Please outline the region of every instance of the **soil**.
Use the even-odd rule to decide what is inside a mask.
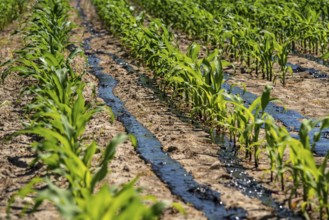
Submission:
[[[183,165],[186,170],[191,173],[197,182],[204,184],[221,193],[221,201],[228,207],[243,207],[249,214],[248,219],[274,218],[273,209],[262,204],[259,200],[251,198],[231,187],[226,187],[232,178],[226,171],[226,164],[222,164],[218,159],[219,146],[212,143],[208,133],[199,127],[195,126],[189,118],[178,112],[168,104],[154,88],[153,81],[147,81],[147,77],[152,78],[152,72],[142,67],[137,66],[137,62],[129,56],[129,52],[122,46],[117,38],[110,34],[103,34],[91,42],[92,50],[112,53],[123,58],[139,73],[146,74],[146,78],[128,71],[108,56],[99,54],[104,71],[119,81],[114,93],[125,103],[125,107],[147,128],[152,132],[161,143],[165,152]],[[10,135],[22,128],[22,123],[27,121],[23,109],[30,99],[28,95],[21,95],[17,92],[23,83],[30,83],[13,74],[6,79],[5,84],[0,84],[0,145],[1,149],[0,162],[0,219],[5,217],[6,204],[10,196],[35,176],[41,176],[45,174],[45,170],[41,165],[30,168],[28,163],[35,157],[29,146],[33,141],[31,137],[22,135],[9,139]],[[310,117],[319,117],[329,114],[329,93],[328,80],[311,78],[305,73],[298,73],[289,79],[285,88],[279,82],[275,84],[246,74],[240,74],[232,75],[229,81],[235,84],[245,83],[247,91],[260,95],[265,85],[269,84],[273,85],[273,96],[279,98],[288,109],[292,109]],[[139,176],[137,186],[142,189],[144,194],[150,194],[169,203],[180,201],[152,171],[150,164],[146,164],[139,156],[130,142],[126,142],[117,148],[116,156],[109,166],[111,171],[105,181],[111,184],[118,185],[123,184]],[[112,124],[109,116],[104,113],[98,113],[88,125],[85,134],[87,141],[94,140],[101,146],[105,146],[115,135],[126,132],[124,126],[116,119]],[[20,29],[18,22],[14,22],[0,33],[0,61],[13,58],[13,51],[22,47],[22,40],[20,34],[11,36],[12,30]],[[281,186],[266,183],[267,175],[260,170],[265,169],[266,164],[262,164],[258,170],[254,169],[252,165],[244,162],[249,174],[277,193],[273,196],[282,201],[287,197],[282,193],[276,190]],[[167,209],[161,219],[205,219],[204,214],[187,204],[183,204],[186,211],[186,217],[173,209]],[[86,38],[90,36],[77,14],[72,12],[72,20],[79,25],[72,31],[72,40],[77,46]],[[44,204],[36,214],[26,216],[22,219],[60,219],[52,204]],[[87,84],[84,94],[89,102],[103,103],[103,100],[94,97],[92,91],[98,83],[94,76],[86,74],[83,79]],[[104,32],[104,28],[98,18],[89,0],[82,0],[82,6],[93,24],[95,29]],[[294,64],[299,63],[304,67],[313,67],[329,74],[328,68],[306,59],[295,56],[290,56],[289,61]],[[16,203],[11,215],[13,219],[21,218],[18,214],[24,203],[30,202],[31,197]],[[80,73],[87,71],[84,57],[76,59],[75,70]],[[182,49],[189,42],[185,40]],[[72,7],[76,6],[73,0]]]

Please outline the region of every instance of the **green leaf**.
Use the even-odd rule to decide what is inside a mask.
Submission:
[[[91,164],[92,160],[93,157],[97,149],[97,145],[95,141],[93,141],[87,148],[85,152],[85,154],[83,158],[83,161],[86,166],[87,167],[89,168]]]
[[[131,134],[128,135],[128,136],[134,148],[137,148],[138,144],[138,141],[135,135]]]
[[[265,87],[265,91],[263,91],[261,98],[261,103],[262,111],[265,111],[266,106],[267,106],[270,101],[270,95],[272,88],[273,87],[267,86]]]
[[[199,53],[201,48],[201,46],[195,43],[192,43],[189,47],[187,52],[187,56],[191,58],[194,63],[198,58]]]
[[[120,134],[112,139],[110,143],[107,146],[104,153],[102,160],[100,164],[100,167],[96,173],[92,178],[91,187],[91,189],[92,193],[94,189],[97,182],[99,182],[103,179],[104,179],[107,173],[108,169],[108,162],[114,157],[116,146],[123,142],[127,139],[127,136],[122,134]]]
[[[329,57],[329,52],[325,53],[325,54],[321,56],[321,59],[328,59]]]

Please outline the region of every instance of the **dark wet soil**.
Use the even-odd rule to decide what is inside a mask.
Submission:
[[[288,63],[287,66],[290,66],[292,69],[294,73],[299,73],[304,72],[308,73],[311,77],[318,79],[327,79],[329,76],[328,77],[327,73],[321,71],[314,68],[306,68],[301,65],[297,64]]]

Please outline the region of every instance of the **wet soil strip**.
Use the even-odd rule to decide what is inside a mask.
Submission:
[[[293,51],[291,54],[295,56],[307,59],[311,61],[313,61],[321,65],[329,67],[329,61],[323,59],[310,54],[304,54],[297,51]]]
[[[88,57],[88,61],[89,65],[92,69],[93,73],[99,80],[99,95],[112,109],[118,120],[123,123],[128,133],[130,133],[136,136],[138,142],[138,146],[137,150],[143,159],[152,165],[152,169],[161,180],[168,185],[172,192],[182,198],[183,201],[191,204],[204,213],[208,219],[233,219],[246,218],[247,214],[245,210],[241,208],[227,209],[225,207],[220,200],[220,193],[212,190],[209,187],[201,185],[194,181],[193,177],[175,160],[171,159],[168,155],[161,150],[162,145],[154,136],[151,132],[141,125],[124,107],[122,101],[113,94],[113,90],[118,82],[109,75],[103,73],[99,64],[99,60],[95,54],[90,52],[91,47],[90,47],[89,43],[93,36],[88,39],[85,39],[85,50]],[[83,19],[91,34],[94,36],[95,32],[85,19],[87,19],[77,1],[77,6]]]
[[[290,66],[295,74],[296,73],[306,72],[311,76],[314,78],[321,79],[328,79],[329,77],[329,75],[328,75],[325,73],[315,69],[316,68],[305,68],[298,64],[288,63],[287,62],[287,66]]]

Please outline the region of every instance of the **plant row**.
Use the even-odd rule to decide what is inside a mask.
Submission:
[[[156,16],[161,17],[168,25],[172,25],[194,37],[202,40],[222,50],[222,55],[239,64],[243,71],[251,74],[254,73],[258,76],[271,81],[275,81],[279,78],[285,86],[287,75],[293,71],[287,65],[288,54],[292,51],[298,50],[305,53],[313,52],[317,54],[321,53],[323,55],[327,54],[329,29],[327,23],[321,20],[320,12],[318,12],[310,6],[303,10],[301,8],[307,4],[291,1],[287,1],[273,2],[264,0],[256,1],[241,0],[233,3],[230,1],[214,1],[210,0],[202,1],[197,0],[179,1],[172,0],[158,1],[133,0]],[[276,63],[280,68],[279,72],[274,72],[273,68]]]
[[[23,9],[25,2],[24,0],[1,0],[0,5],[0,31],[4,28],[6,24],[7,24],[18,17],[21,13],[23,10]]]
[[[288,188],[290,201],[302,191],[303,198],[299,204],[306,216],[308,208],[320,211],[321,218],[329,213],[328,199],[329,175],[326,169],[327,156],[321,164],[317,164],[312,154],[312,150],[320,136],[320,132],[313,137],[314,142],[310,143],[309,131],[316,126],[321,126],[320,130],[329,127],[329,117],[315,121],[307,120],[303,121],[298,139],[293,138],[284,127],[277,126],[272,116],[264,112],[268,103],[274,100],[270,98],[270,87],[266,88],[261,96],[256,99],[248,108],[240,96],[231,94],[222,87],[224,80],[223,66],[227,65],[227,62],[220,60],[220,53],[217,49],[207,54],[204,58],[198,59],[201,46],[194,43],[188,48],[186,55],[182,53],[175,44],[174,36],[159,19],[144,19],[145,13],[134,16],[134,9],[124,0],[93,0],[99,14],[110,31],[121,39],[124,45],[129,49],[131,54],[145,65],[152,69],[161,89],[170,95],[173,100],[177,101],[183,109],[190,112],[191,116],[201,121],[213,131],[229,134],[237,149],[243,150],[248,158],[253,159],[257,167],[259,162],[259,156],[263,154],[268,155],[270,166],[271,180],[277,179],[281,180],[283,190],[286,179],[291,179],[294,183]]]
[[[231,17],[234,21],[239,23],[239,28],[245,25],[252,28],[257,28],[268,31],[274,34],[280,43],[284,42],[290,38],[291,42],[292,50],[298,49],[302,50],[306,53],[313,53],[318,54],[318,48],[319,49],[328,45],[328,28],[327,24],[328,18],[327,12],[324,7],[328,6],[328,1],[298,1],[294,0],[286,1],[271,1],[263,0],[257,1],[241,0],[234,4],[232,2],[225,0],[216,1],[214,2],[209,0],[203,1],[197,0],[193,0],[204,9],[212,13],[216,19],[220,19],[220,20]],[[230,28],[235,28],[238,26],[234,26]]]
[[[41,163],[47,167],[47,174],[44,178],[36,177],[14,195],[8,206],[8,211],[18,197],[33,196],[34,204],[28,206],[29,211],[36,211],[43,201],[48,200],[56,207],[63,219],[153,219],[160,215],[164,205],[152,199],[143,199],[134,187],[136,179],[120,187],[110,186],[103,181],[108,172],[108,164],[114,156],[116,146],[127,139],[125,135],[120,135],[113,138],[105,148],[98,146],[96,142],[87,143],[83,135],[87,124],[92,118],[94,114],[108,108],[87,103],[83,95],[85,84],[82,80],[82,74],[75,73],[72,67],[72,61],[82,51],[78,49],[67,55],[66,47],[70,44],[69,39],[69,34],[73,26],[69,19],[68,14],[70,7],[67,0],[39,0],[34,8],[25,33],[26,46],[18,54],[19,58],[12,63],[10,67],[2,76],[4,77],[11,72],[16,72],[26,80],[28,86],[23,87],[22,92],[30,95],[34,98],[26,107],[26,111],[29,116],[29,122],[25,124],[25,128],[17,133],[32,135],[36,141],[31,146],[37,156],[32,164]],[[61,181],[66,187],[59,187]],[[146,205],[146,200],[151,205]]]

